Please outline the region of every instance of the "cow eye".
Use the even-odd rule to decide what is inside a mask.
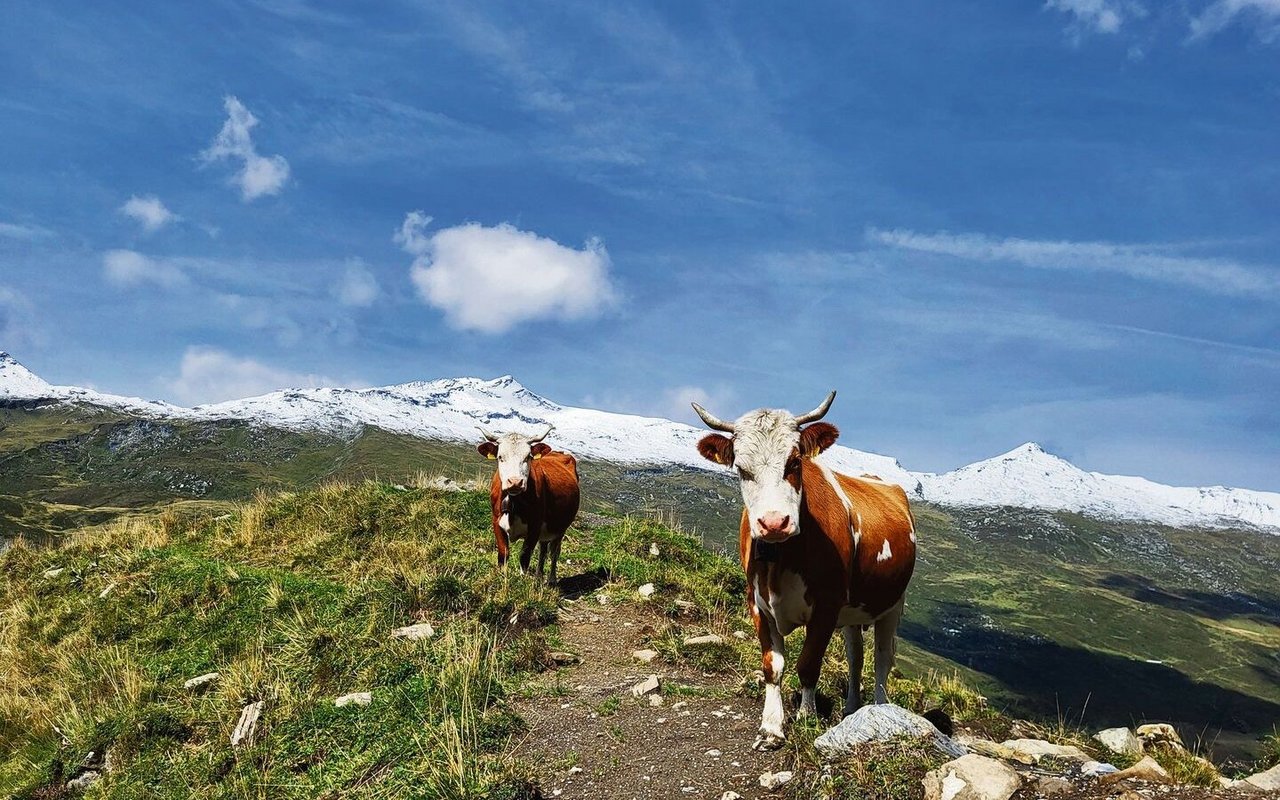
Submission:
[[[787,461],[785,468],[785,473],[794,473],[800,470],[800,459],[793,457]]]
[[[747,481],[753,481],[754,477],[752,473],[748,470],[740,466],[737,468],[741,479]]]

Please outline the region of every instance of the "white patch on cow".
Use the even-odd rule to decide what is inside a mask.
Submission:
[[[876,556],[876,560],[878,563],[887,561],[891,559],[893,554],[891,548],[890,543],[887,539],[883,541],[883,545],[880,551]]]
[[[909,535],[910,541],[915,544],[917,540],[914,528],[910,531]]]
[[[771,584],[767,605],[761,609],[773,622],[782,635],[786,635],[799,626],[807,624],[812,614],[812,606],[806,600],[807,586],[801,577],[794,572],[783,571],[775,584]]]
[[[783,737],[783,725],[785,718],[785,712],[780,687],[775,684],[766,684],[765,691],[765,698],[760,729],[763,734],[769,735],[779,738]]]
[[[504,512],[498,519],[498,525],[501,530],[509,535],[510,533],[510,522],[508,513]]]
[[[848,528],[853,544],[853,550],[856,554],[860,540],[862,525],[861,515],[853,511],[852,504],[840,483],[834,472],[824,465],[814,461],[813,465],[819,468],[823,476],[841,502],[845,509]]]
[[[877,619],[862,607],[846,606],[839,611],[837,619],[837,625],[843,627],[871,625]]]

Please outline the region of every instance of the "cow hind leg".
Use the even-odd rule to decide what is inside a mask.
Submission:
[[[550,570],[548,582],[550,586],[557,584],[557,565],[561,549],[563,533],[552,540],[549,545],[550,553]]]
[[[853,625],[842,628],[849,673],[849,680],[843,712],[845,716],[852,714],[861,706],[861,677],[864,654],[863,632],[861,626]]]
[[[816,614],[807,625],[804,645],[797,664],[797,673],[801,686],[801,701],[798,711],[798,716],[816,715],[816,689],[824,656],[835,628],[835,614]]]
[[[540,541],[538,545],[539,551],[538,559],[537,574],[540,579],[543,578],[545,570],[545,565],[548,553],[548,543],[545,541]]]
[[[896,649],[896,635],[903,611],[903,605],[901,599],[898,604],[875,622],[875,703],[880,704],[888,703],[887,688],[887,679],[894,664]]]
[[[752,746],[757,750],[770,750],[780,748],[785,740],[784,730],[785,714],[781,690],[781,685],[785,664],[785,640],[773,620],[758,612],[754,615],[762,654],[762,669],[765,681],[765,698],[759,734]]]

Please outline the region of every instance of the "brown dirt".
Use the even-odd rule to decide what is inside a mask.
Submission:
[[[543,675],[537,685],[549,695],[518,702],[517,710],[531,728],[516,750],[516,757],[535,767],[543,797],[567,800],[669,800],[673,798],[717,798],[731,789],[746,798],[777,797],[759,787],[761,773],[786,769],[781,752],[762,753],[751,750],[759,724],[762,702],[735,694],[742,676],[699,672],[658,659],[647,665],[631,656],[669,623],[649,610],[631,605],[599,605],[591,594],[576,602],[566,601],[559,620],[563,649],[580,656],[580,662]],[[651,706],[648,697],[633,698],[629,688],[652,673],[661,676],[663,706]]]

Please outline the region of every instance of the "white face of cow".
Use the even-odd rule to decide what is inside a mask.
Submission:
[[[531,461],[541,457],[552,450],[549,446],[541,441],[550,430],[539,437],[530,437],[515,433],[508,433],[496,436],[485,432],[486,440],[477,447],[479,453],[489,459],[497,461],[497,471],[502,491],[514,496],[527,490]]]
[[[747,413],[731,424],[722,422],[695,405],[695,409],[710,426],[733,434],[731,439],[716,433],[706,436],[697,444],[703,456],[714,462],[730,466],[737,472],[752,537],[769,542],[785,541],[800,532],[800,518],[802,458],[815,455],[830,446],[839,434],[834,427],[825,423],[804,424],[822,416],[833,398],[833,393],[818,410],[796,417],[783,410],[761,409]]]

